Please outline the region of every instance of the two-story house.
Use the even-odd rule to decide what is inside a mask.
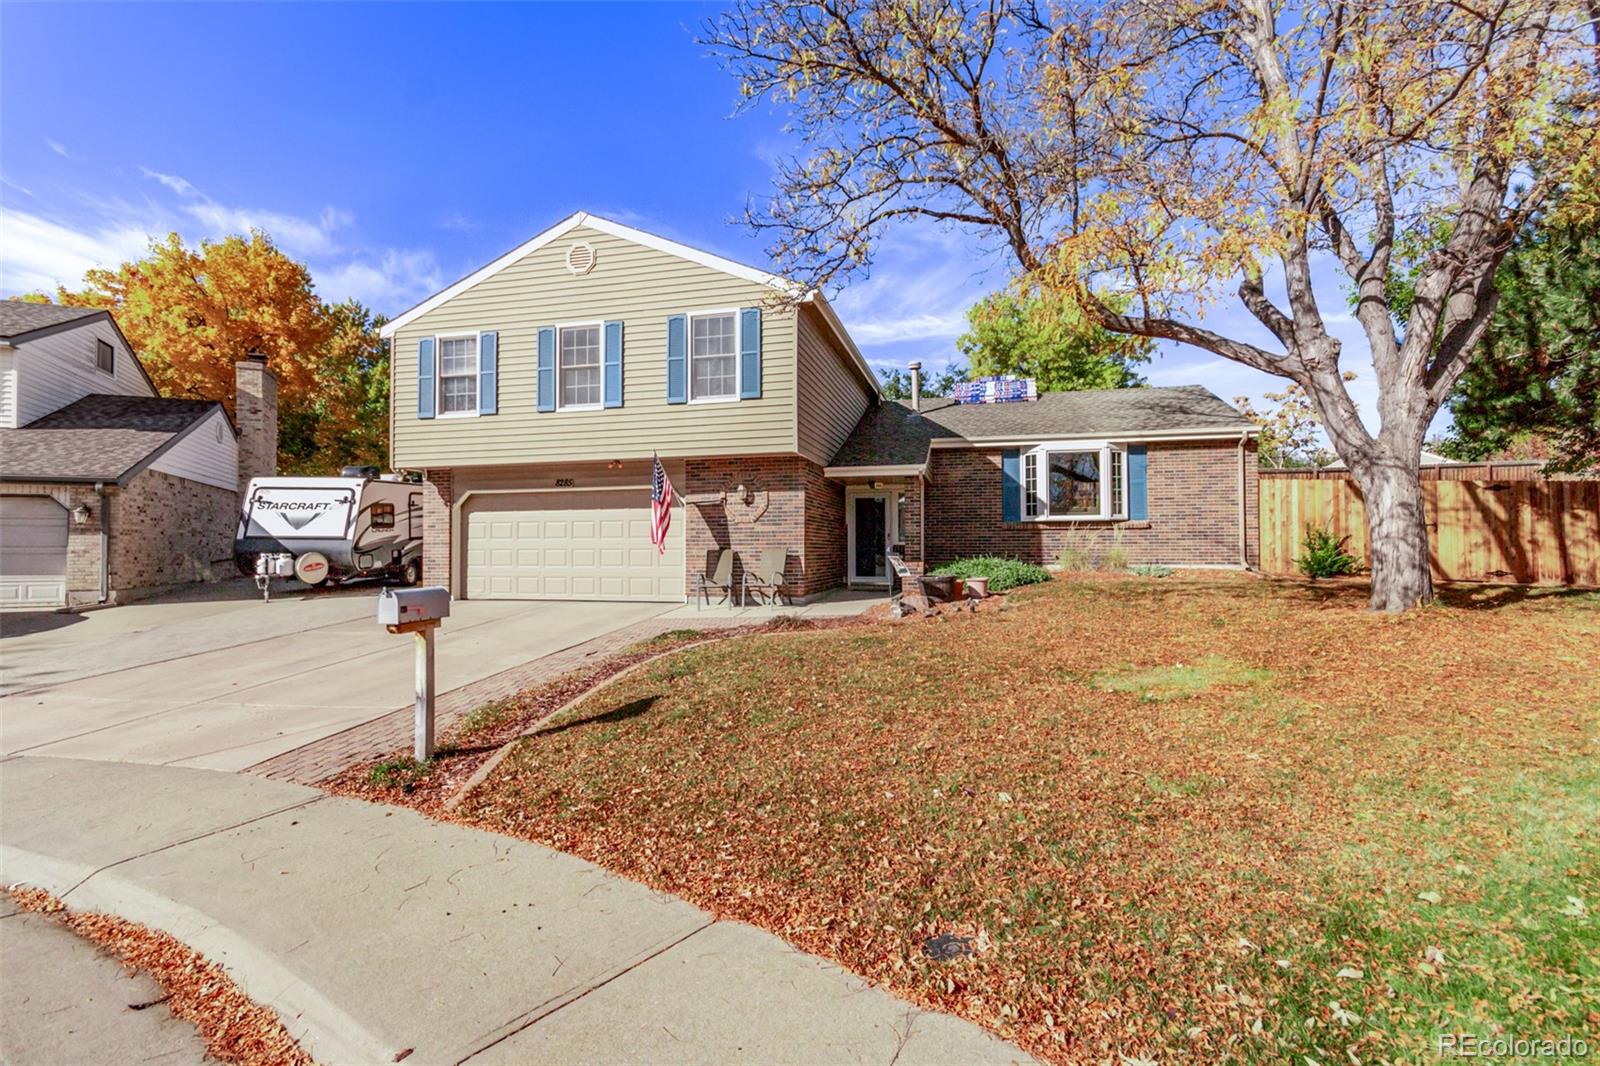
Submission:
[[[900,544],[913,567],[988,551],[1047,562],[1070,540],[1100,549],[1119,542],[1134,561],[1247,566],[1256,552],[1254,426],[1202,387],[1052,394],[1024,403],[890,402],[828,301],[777,276],[617,223],[579,212],[393,319],[382,331],[392,344],[392,454],[395,467],[422,471],[425,479],[425,580],[465,597],[684,600],[711,552],[731,548],[750,560],[765,550],[786,550],[788,592],[802,598],[839,585],[887,585],[889,546]],[[652,457],[660,456],[680,498],[665,553],[649,543]]]
[[[161,398],[109,311],[0,300],[0,606],[77,606],[123,600],[176,585],[230,575],[239,488],[249,477],[275,469],[276,414],[274,381],[264,362],[250,358],[238,364],[240,432],[217,401]]]

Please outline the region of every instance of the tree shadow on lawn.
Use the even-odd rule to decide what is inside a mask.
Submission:
[[[1275,598],[1287,603],[1324,608],[1368,609],[1371,586],[1369,579],[1359,577],[1316,581],[1289,577],[1265,577],[1258,583],[1207,581],[1150,583],[1150,591],[1166,597],[1212,601],[1233,600],[1245,605]],[[1575,605],[1600,599],[1600,591],[1590,588],[1561,586],[1456,582],[1436,584],[1436,603],[1449,608],[1474,611],[1495,610],[1526,604],[1545,606]]]
[[[659,699],[659,695],[649,695],[626,703],[607,711],[553,725],[533,731],[529,736],[536,737],[548,737],[579,727],[613,724],[636,718],[648,712]]]

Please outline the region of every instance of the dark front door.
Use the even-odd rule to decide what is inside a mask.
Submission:
[[[854,538],[851,576],[858,580],[885,580],[887,576],[886,541],[886,499],[878,496],[858,496],[853,499]]]

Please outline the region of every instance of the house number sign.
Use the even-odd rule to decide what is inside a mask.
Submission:
[[[574,487],[575,483],[575,479],[570,477],[564,477],[562,478],[556,478],[554,483],[556,488],[565,488]]]

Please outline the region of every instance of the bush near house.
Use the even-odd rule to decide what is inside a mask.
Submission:
[[[1043,567],[1016,560],[990,556],[983,556],[957,560],[931,570],[932,576],[950,576],[964,579],[975,578],[988,579],[990,592],[1001,592],[1017,587],[1048,581],[1050,577],[1049,572]]]
[[[1433,610],[1396,617],[1370,613],[1363,585],[1277,585],[1238,575],[1179,574],[1164,580],[1090,574],[1018,590],[1006,610],[947,616],[940,625],[866,626],[736,638],[679,652],[602,691],[517,748],[456,816],[586,857],[728,918],[752,922],[920,1003],[971,1018],[1053,1062],[1415,1062],[1436,1058],[1440,1033],[1511,1034],[1531,1040],[1594,1033],[1600,1005],[1600,595],[1510,588],[1445,589]],[[940,962],[929,941],[948,933],[970,938],[972,956]]]

